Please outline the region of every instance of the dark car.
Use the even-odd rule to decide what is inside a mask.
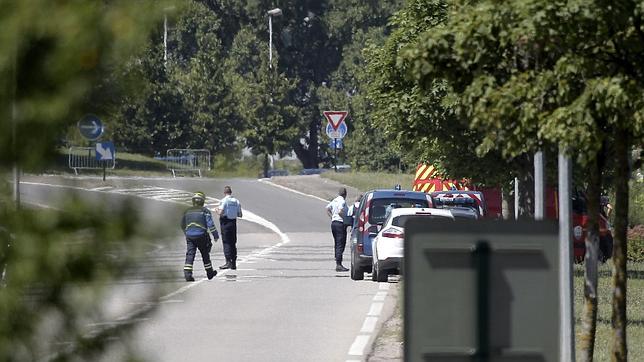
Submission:
[[[353,226],[350,237],[351,251],[351,260],[350,275],[353,280],[363,280],[365,271],[371,273],[373,260],[372,255],[372,242],[378,233],[388,216],[389,211],[395,208],[399,208],[403,207],[407,208],[412,207],[424,208],[432,206],[432,200],[430,195],[423,192],[416,191],[396,190],[373,190],[364,194],[361,202],[355,214],[356,218],[348,218],[347,223]]]

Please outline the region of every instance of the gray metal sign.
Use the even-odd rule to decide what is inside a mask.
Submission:
[[[405,361],[559,361],[559,268],[557,223],[545,221],[504,222],[500,221],[463,221],[421,220],[409,220],[405,225],[404,312]]]

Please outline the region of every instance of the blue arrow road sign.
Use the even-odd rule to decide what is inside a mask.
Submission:
[[[90,114],[91,115],[85,115],[78,123],[78,127],[80,132],[82,136],[90,140],[95,140],[99,138],[102,134],[104,129],[102,123],[98,117]]]
[[[336,139],[340,139],[346,136],[348,129],[346,124],[343,120],[338,126],[337,129],[334,129],[333,126],[329,123],[326,128],[326,133],[329,138]]]
[[[104,161],[111,160],[115,159],[115,145],[111,142],[97,142],[96,145],[96,161]]]
[[[330,139],[329,143],[329,147],[331,148],[342,149],[343,147],[343,143],[342,139]]]

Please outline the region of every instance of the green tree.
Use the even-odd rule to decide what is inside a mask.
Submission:
[[[642,8],[639,3],[624,1],[617,4],[591,0],[572,2],[559,1],[549,2],[534,1],[502,3],[491,1],[467,2],[453,1],[446,26],[424,33],[416,44],[405,52],[403,59],[413,63],[412,76],[425,90],[438,77],[447,79],[452,94],[460,100],[457,113],[469,119],[471,128],[479,130],[484,137],[477,150],[483,154],[499,148],[505,157],[512,157],[553,144],[567,150],[587,171],[587,187],[589,218],[589,231],[586,243],[590,251],[597,251],[599,202],[602,175],[608,167],[614,168],[614,188],[616,193],[615,220],[613,320],[614,333],[612,360],[626,361],[626,227],[628,220],[628,153],[631,145],[641,144],[643,135],[642,111],[644,87],[641,66],[644,38],[641,31]],[[597,297],[596,292],[597,276],[593,258],[587,258],[586,302],[581,343],[581,360],[593,360]],[[611,166],[604,163],[607,158],[616,160]]]
[[[365,57],[369,60],[365,80],[368,85],[368,98],[373,107],[369,120],[370,126],[382,133],[384,137],[403,158],[403,163],[412,167],[421,162],[431,162],[445,175],[454,178],[470,178],[479,184],[502,185],[515,176],[519,176],[523,181],[527,181],[531,178],[531,157],[517,156],[506,162],[498,151],[476,156],[476,149],[482,137],[479,131],[470,129],[468,119],[457,113],[460,98],[451,95],[448,83],[442,76],[435,74],[433,79],[425,79],[425,84],[421,85],[406,75],[414,65],[400,56],[405,47],[413,45],[425,31],[442,29],[448,17],[448,6],[446,1],[433,1],[417,0],[408,2],[404,8],[393,16],[390,21],[391,33],[382,46],[373,45],[367,48]],[[529,181],[520,184],[529,185]],[[528,194],[526,186],[524,193]]]
[[[191,1],[183,4],[177,17],[170,17],[167,47],[162,43],[163,37],[160,26],[152,35],[146,52],[129,70],[128,75],[143,80],[147,85],[140,94],[132,98],[123,99],[115,117],[119,125],[115,139],[129,149],[150,154],[173,148],[206,148],[215,153],[230,148],[237,140],[235,133],[227,130],[236,129],[230,92],[224,79],[223,60],[224,56],[222,41],[220,37],[221,25],[219,17],[207,7],[200,3]]]
[[[284,74],[278,74],[275,68],[269,70],[268,61],[268,54],[261,48],[261,43],[249,28],[243,28],[236,36],[226,61],[227,74],[226,79],[231,88],[233,98],[236,105],[235,115],[239,121],[239,125],[247,147],[251,148],[254,154],[264,154],[264,177],[268,174],[268,156],[276,153],[285,154],[291,150],[291,140],[299,134],[297,122],[298,116],[297,109],[289,103],[289,96],[294,88],[294,83],[286,78]]]
[[[116,1],[102,2],[26,0],[2,2],[0,44],[0,143],[0,268],[3,276],[0,285],[0,360],[70,359],[70,353],[79,359],[96,360],[105,347],[122,337],[127,325],[106,328],[96,334],[87,333],[87,321],[101,315],[100,302],[106,282],[130,270],[130,262],[140,244],[131,242],[137,220],[135,211],[127,205],[99,212],[71,197],[60,212],[18,208],[12,199],[7,180],[7,171],[13,164],[25,170],[41,170],[56,153],[55,147],[59,138],[84,112],[95,107],[94,87],[113,70],[123,68],[146,40],[150,29],[158,24],[161,10],[168,3],[161,1]],[[109,253],[118,258],[108,258]]]

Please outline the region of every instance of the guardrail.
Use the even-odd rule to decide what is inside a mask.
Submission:
[[[200,178],[202,175],[202,171],[207,171],[211,170],[210,157],[210,151],[203,149],[172,149],[167,150],[166,157],[156,157],[156,159],[165,161],[167,169],[171,171],[174,178],[178,172],[197,172]]]
[[[96,149],[93,147],[72,147],[69,148],[68,155],[68,162],[69,168],[73,169],[76,175],[78,175],[78,170],[83,169],[102,169],[104,168],[115,169],[115,163],[116,153],[111,160],[99,161],[96,158]]]

